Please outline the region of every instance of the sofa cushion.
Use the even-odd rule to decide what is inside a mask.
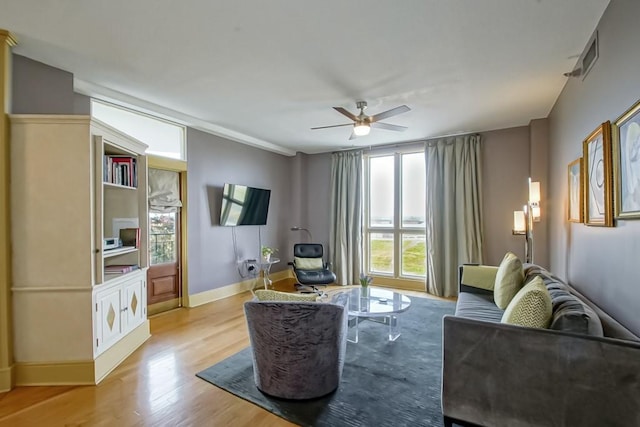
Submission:
[[[517,292],[507,307],[501,319],[502,322],[516,325],[537,328],[547,328],[550,324],[552,313],[552,304],[549,292],[540,277],[536,277],[529,283]]]
[[[541,277],[550,294],[552,302],[552,320],[549,328],[569,332],[585,334],[596,336],[603,336],[603,328],[601,320],[594,310],[577,296],[573,294],[568,286],[560,279],[545,269],[537,265],[533,264],[525,267],[525,283],[531,280],[535,277]]]
[[[529,283],[535,276],[540,276],[543,280],[548,289],[552,286],[567,290],[569,290],[566,284],[560,279],[554,275],[544,268],[534,264],[527,264],[526,267],[523,267],[524,273],[524,284]]]
[[[504,311],[496,306],[493,300],[493,296],[490,294],[482,294],[466,292],[461,292],[458,297],[455,314],[456,316],[479,320],[500,323]]]
[[[598,316],[593,309],[574,295],[565,290],[547,286],[551,297],[553,312],[550,329],[560,330],[568,332],[586,334],[594,336],[603,336],[603,329],[602,324]]]
[[[498,268],[495,281],[494,292],[494,300],[496,305],[501,309],[506,309],[512,299],[521,288],[523,283],[524,277],[522,262],[515,254],[508,252],[503,259]]]

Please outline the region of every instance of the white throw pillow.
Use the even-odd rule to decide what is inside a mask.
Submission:
[[[522,263],[516,255],[508,251],[498,269],[496,276],[494,288],[494,301],[499,308],[504,310],[508,306],[512,299],[522,287],[524,279],[524,275]]]

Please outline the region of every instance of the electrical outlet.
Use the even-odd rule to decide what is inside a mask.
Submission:
[[[244,265],[248,274],[251,276],[256,277],[259,273],[259,268],[256,259],[248,259],[244,261]]]

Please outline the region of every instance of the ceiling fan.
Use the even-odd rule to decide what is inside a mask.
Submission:
[[[376,128],[394,131],[406,131],[407,127],[384,123],[378,121],[407,112],[411,110],[408,106],[402,105],[386,111],[370,116],[363,113],[367,106],[367,101],[358,101],[355,106],[361,111],[357,116],[342,107],[332,107],[337,111],[352,120],[354,123],[325,126],[310,128],[313,130],[347,126],[353,126],[353,131],[349,140],[354,139],[359,136],[364,136],[369,134],[371,127]]]

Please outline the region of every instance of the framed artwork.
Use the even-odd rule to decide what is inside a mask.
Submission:
[[[640,113],[640,102],[638,102],[617,119],[613,128],[614,160],[615,206],[616,217],[623,218],[640,218]]]
[[[569,164],[568,169],[568,221],[573,222],[583,222],[583,192],[582,171],[583,165],[582,158],[579,158]]]
[[[583,141],[584,203],[584,221],[586,225],[611,227],[613,223],[612,153],[611,140],[611,125],[608,120],[595,130]]]

